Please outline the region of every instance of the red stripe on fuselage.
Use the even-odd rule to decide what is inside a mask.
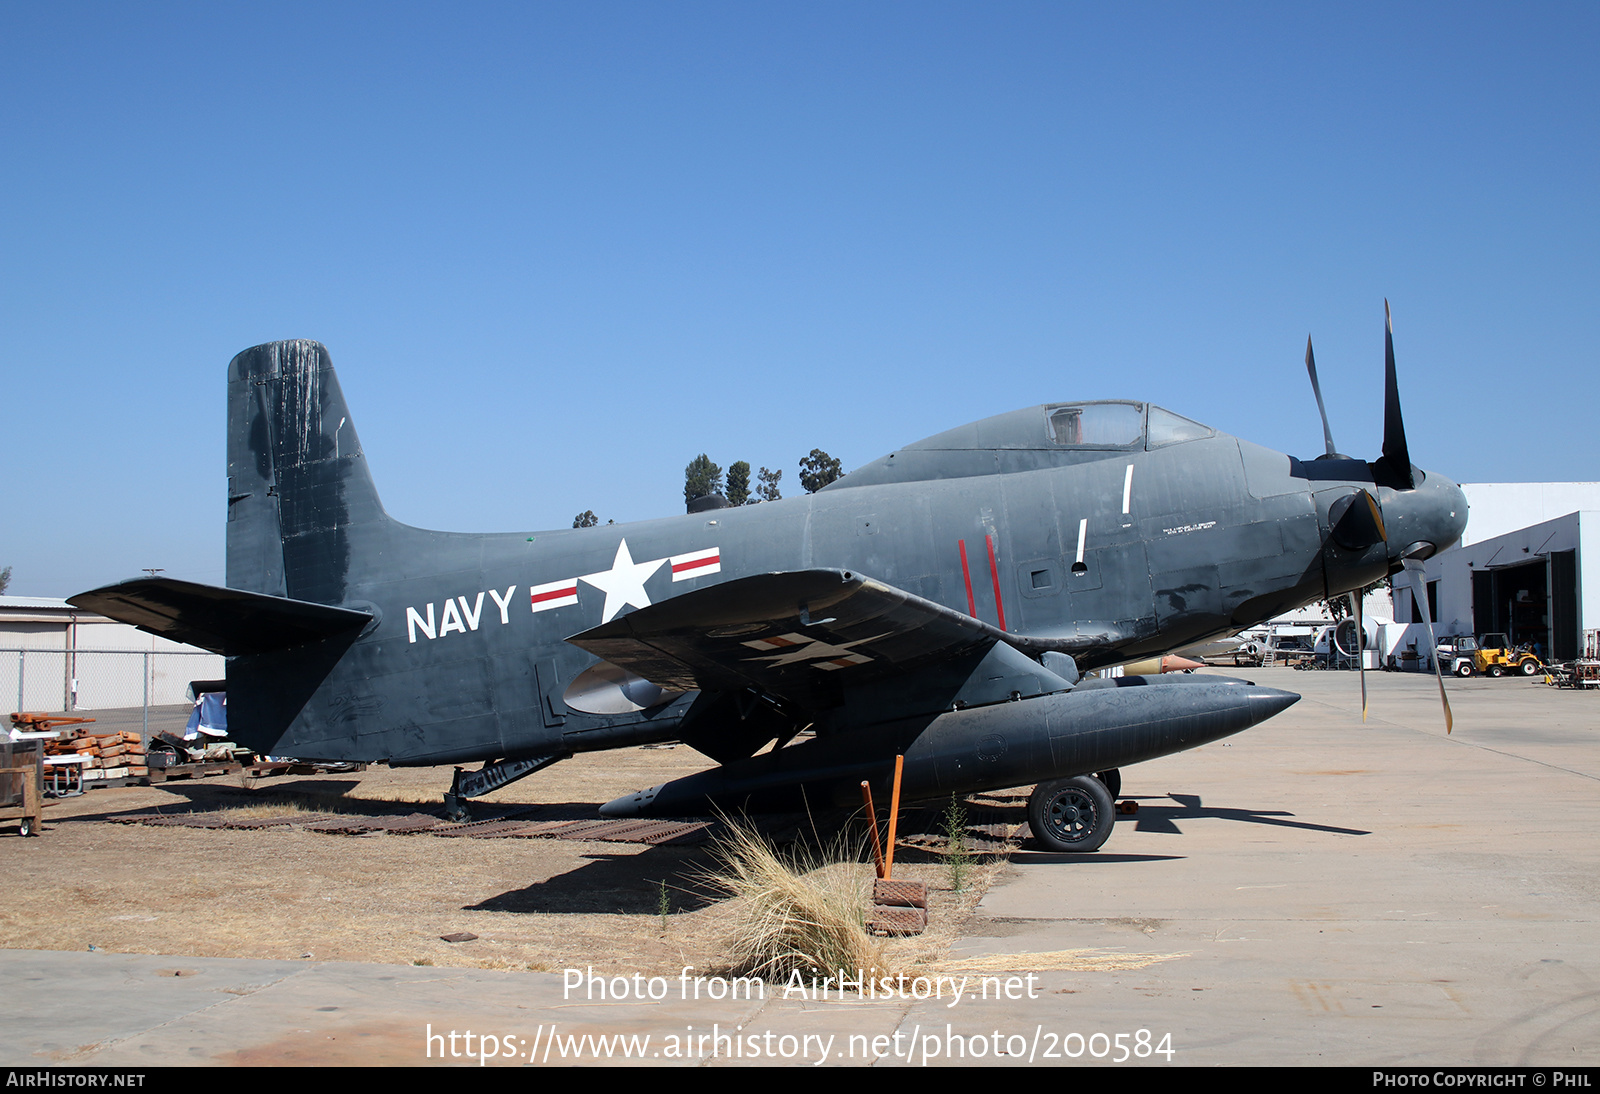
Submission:
[[[999,629],[1005,631],[1006,627],[995,553],[992,536],[985,536],[996,604]]]
[[[963,576],[970,617],[976,618],[975,603],[969,569],[965,540],[958,540]]]

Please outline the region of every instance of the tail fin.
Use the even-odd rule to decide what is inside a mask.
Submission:
[[[314,341],[296,340],[259,345],[237,355],[229,365],[227,585],[232,588],[324,604],[344,602],[351,558],[351,531],[360,525],[387,522],[326,348]]]

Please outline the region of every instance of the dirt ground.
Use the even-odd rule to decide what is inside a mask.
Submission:
[[[153,827],[112,821],[131,814],[228,810],[263,816],[303,809],[373,815],[414,811],[439,815],[450,769],[374,769],[363,772],[248,780],[237,775],[167,782],[158,786],[101,789],[47,804],[43,836],[23,840],[12,826],[0,830],[0,926],[6,948],[104,950],[129,953],[426,964],[543,971],[586,966],[613,973],[677,974],[684,965],[721,967],[735,910],[702,876],[715,864],[709,848],[553,839],[465,839],[422,834],[331,835],[290,826],[248,830]],[[619,795],[709,766],[704,757],[681,745],[576,756],[483,798],[479,816],[508,806],[539,807],[533,818],[594,816],[595,806]],[[924,881],[930,888],[930,932],[894,943],[897,964],[938,960],[1004,860],[980,861],[963,893],[952,892],[948,868],[939,854],[904,846],[897,856],[896,875]],[[475,933],[476,940],[448,944],[441,935]],[[871,866],[860,866],[862,885],[870,885]]]

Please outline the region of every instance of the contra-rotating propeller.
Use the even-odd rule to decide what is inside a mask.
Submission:
[[[1397,506],[1400,519],[1388,521],[1373,492],[1362,488],[1335,501],[1328,511],[1331,537],[1340,546],[1359,553],[1380,543],[1387,544],[1391,570],[1396,578],[1403,575],[1427,627],[1431,651],[1436,649],[1432,615],[1422,590],[1422,561],[1444,545],[1439,539],[1459,536],[1460,524],[1454,525],[1454,533],[1447,537],[1420,533],[1425,524],[1418,519],[1426,515],[1438,522],[1431,501],[1418,498],[1418,483],[1410,458],[1399,397],[1390,305],[1385,299],[1385,382],[1384,437],[1381,458],[1368,463],[1372,482],[1415,500]],[[1326,452],[1317,460],[1351,460],[1336,450],[1316,371],[1312,342],[1308,336],[1305,362],[1324,429]],[[1453,719],[1435,654],[1433,659],[1448,734],[1453,728]],[[1359,656],[1360,636],[1356,641],[1362,693],[1362,717],[1365,722],[1368,708],[1363,659]],[[1351,592],[1349,596],[1358,635],[1364,635],[1358,594]],[[1392,525],[1401,541],[1388,544]],[[1459,502],[1464,523],[1465,498]],[[1454,521],[1457,512],[1452,508],[1448,516]],[[1448,485],[1459,498],[1459,487]],[[1418,534],[1414,542],[1405,541]]]
[[[1389,303],[1385,298],[1385,391],[1383,448],[1380,460],[1370,462],[1375,483],[1398,490],[1410,490],[1416,487],[1404,426],[1399,396],[1392,330],[1392,318]],[[1338,452],[1334,443],[1315,364],[1312,337],[1308,335],[1305,362],[1324,431],[1326,451],[1318,459],[1349,460],[1353,459]]]

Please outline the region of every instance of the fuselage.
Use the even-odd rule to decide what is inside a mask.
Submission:
[[[1376,466],[1355,460],[1298,461],[1139,402],[1036,406],[972,424],[898,450],[812,495],[645,522],[546,532],[480,535],[426,531],[398,523],[355,496],[371,482],[342,461],[361,458],[355,437],[321,480],[343,519],[308,520],[299,543],[285,526],[282,573],[262,584],[257,536],[230,524],[229,585],[369,611],[375,620],[353,641],[271,655],[230,670],[230,708],[249,726],[234,686],[264,697],[268,678],[306,681],[257,720],[257,746],[276,754],[413,764],[441,764],[591,750],[672,737],[693,696],[610,715],[579,711],[563,700],[568,686],[597,659],[565,640],[627,611],[735,577],[823,567],[851,570],[1072,655],[1084,670],[1142,658],[1246,627],[1313,601],[1367,585],[1395,568],[1402,552],[1429,553],[1459,538],[1467,512],[1458,486],[1420,471],[1416,490],[1390,490]],[[1357,527],[1345,512],[1363,490],[1377,502],[1377,534]],[[337,453],[344,418],[322,430]]]

